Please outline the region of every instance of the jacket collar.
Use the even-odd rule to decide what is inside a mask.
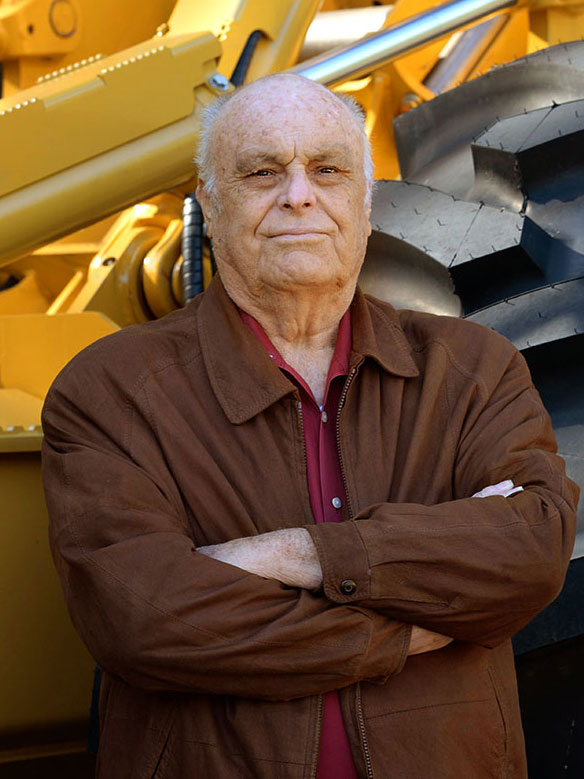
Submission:
[[[226,293],[220,278],[216,276],[204,295],[199,308],[198,329],[203,359],[214,394],[231,423],[240,424],[249,420],[285,396],[294,392],[296,388],[276,366],[254,334],[244,324],[237,308]],[[406,377],[417,376],[418,372],[411,355],[411,350],[399,322],[397,314],[392,307],[368,300],[358,289],[352,304],[352,343],[351,366],[357,365],[366,357],[374,358],[387,372]]]
[[[358,286],[352,304],[352,350],[351,367],[365,357],[371,357],[388,373],[408,378],[417,376],[419,372],[413,359],[411,347],[402,328],[397,311],[389,304],[364,295]]]

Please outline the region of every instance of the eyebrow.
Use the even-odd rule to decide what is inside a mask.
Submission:
[[[351,155],[347,147],[340,145],[342,146],[330,146],[318,148],[309,153],[310,160],[316,161],[335,160],[348,164],[351,158]]]
[[[277,153],[264,151],[260,149],[247,149],[237,154],[236,165],[236,169],[240,172],[244,172],[264,164],[285,164],[285,160],[283,155]]]

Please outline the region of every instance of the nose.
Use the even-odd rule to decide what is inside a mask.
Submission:
[[[278,204],[281,209],[288,209],[296,212],[302,211],[315,205],[316,200],[314,190],[306,171],[304,168],[297,168],[289,171],[284,182],[283,190],[278,199]]]

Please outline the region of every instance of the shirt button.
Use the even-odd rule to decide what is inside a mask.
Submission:
[[[341,592],[345,595],[351,595],[356,592],[357,586],[354,580],[350,579],[346,579],[341,582],[340,587]]]
[[[340,498],[336,496],[334,497],[333,497],[331,502],[334,508],[339,510],[342,506],[342,502]]]
[[[326,411],[323,411],[321,414],[321,420],[324,424],[325,423],[328,421],[328,416]]]

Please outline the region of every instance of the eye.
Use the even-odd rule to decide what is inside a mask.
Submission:
[[[323,166],[318,169],[318,172],[324,174],[332,174],[337,172],[337,169],[333,167],[327,166]]]
[[[273,171],[268,169],[258,169],[260,170],[253,171],[250,175],[254,177],[267,177],[271,175],[273,175]]]

